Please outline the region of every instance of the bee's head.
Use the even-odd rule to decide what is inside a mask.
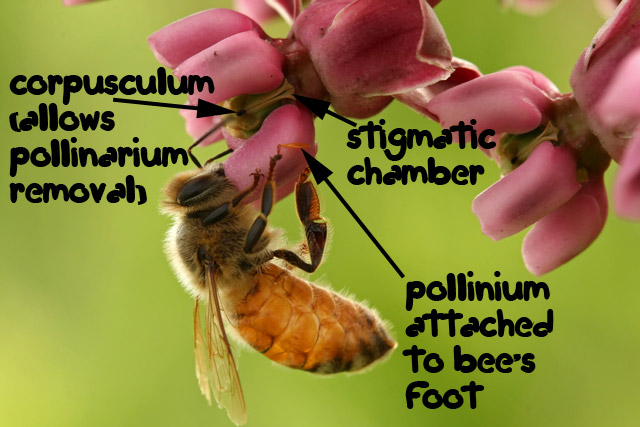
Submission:
[[[224,168],[222,163],[213,163],[200,169],[183,172],[176,175],[171,180],[164,188],[164,192],[167,197],[163,205],[164,211],[168,213],[188,213],[216,207],[231,199],[238,191],[235,187],[225,176]]]

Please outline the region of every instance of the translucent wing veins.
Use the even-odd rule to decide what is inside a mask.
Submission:
[[[237,425],[244,424],[247,419],[245,402],[238,374],[227,336],[223,325],[219,299],[214,277],[214,266],[207,262],[207,288],[208,292],[207,305],[205,316],[205,333],[203,338],[200,322],[199,303],[196,299],[194,311],[194,323],[196,374],[201,391],[211,404],[211,391],[220,408],[225,408],[230,419]]]

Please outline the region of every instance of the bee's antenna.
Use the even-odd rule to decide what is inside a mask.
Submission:
[[[212,162],[221,158],[227,155],[232,153],[234,151],[230,148],[209,159],[205,162],[204,166],[206,166]]]

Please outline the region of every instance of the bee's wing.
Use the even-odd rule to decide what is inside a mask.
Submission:
[[[196,373],[201,391],[211,404],[211,390],[220,408],[225,408],[229,417],[237,426],[246,423],[246,408],[240,381],[228,340],[223,324],[217,290],[214,279],[213,265],[208,265],[207,278],[208,299],[207,304],[205,333],[204,338],[200,327],[199,300],[195,301],[194,318]]]

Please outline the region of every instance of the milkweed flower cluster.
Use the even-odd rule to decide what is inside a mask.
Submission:
[[[453,57],[444,32],[432,8],[437,2],[406,0],[390,3],[377,0],[315,0],[294,21],[290,38],[274,40],[267,37],[255,25],[250,28],[285,58],[280,64],[284,79],[292,85],[296,93],[330,100],[337,113],[362,119],[378,113],[395,98],[447,127],[461,120],[476,120],[478,128],[494,128],[497,148],[490,153],[500,166],[504,177],[477,197],[472,206],[484,233],[496,240],[513,235],[534,224],[523,241],[523,258],[528,269],[539,276],[565,263],[588,247],[603,229],[608,214],[608,205],[603,176],[612,158],[619,161],[627,151],[616,187],[616,205],[623,216],[636,217],[640,169],[630,142],[639,118],[633,102],[625,109],[619,99],[628,100],[633,77],[638,75],[636,63],[631,59],[610,87],[606,85],[619,63],[627,58],[638,44],[638,1],[624,1],[579,60],[572,78],[573,94],[563,94],[542,74],[525,67],[514,67],[484,76],[469,62]],[[246,153],[253,152],[251,138],[245,141],[224,134],[230,147]],[[229,169],[258,162],[245,153],[243,162],[236,161],[235,153],[227,160]],[[515,2],[528,10],[548,8],[553,2]],[[254,147],[269,147],[264,140]],[[625,96],[616,96],[615,91],[627,92]],[[245,84],[244,93],[251,92]],[[192,67],[189,72],[201,71]]]
[[[310,58],[327,91],[333,107],[338,113],[357,118],[369,117],[382,111],[393,99],[394,95],[433,84],[449,77],[452,72],[451,64],[452,58],[451,49],[443,29],[430,5],[424,1],[414,0],[399,0],[392,2],[383,2],[379,0],[335,1],[314,1],[295,21],[293,31],[295,38],[308,49]]]
[[[608,206],[603,176],[611,160],[625,158],[614,194],[619,211],[625,216],[640,218],[640,186],[637,182],[640,172],[633,135],[640,122],[640,107],[632,92],[638,90],[640,67],[634,53],[640,45],[640,6],[638,1],[624,1],[605,24],[579,59],[570,81],[575,93],[561,94],[544,75],[523,67],[516,67],[480,77],[437,95],[426,107],[444,127],[458,120],[477,119],[478,128],[493,128],[496,132],[497,148],[491,153],[502,169],[503,178],[478,196],[473,202],[472,209],[480,221],[483,232],[495,240],[500,240],[535,224],[524,240],[522,250],[525,263],[529,270],[538,275],[546,273],[565,263],[588,247],[600,233],[606,221]]]
[[[427,106],[444,127],[458,120],[476,119],[478,128],[490,128],[496,131],[497,148],[490,153],[500,166],[504,177],[477,197],[471,208],[480,221],[483,232],[496,241],[519,232],[536,223],[523,242],[523,256],[528,269],[536,274],[543,274],[562,264],[586,248],[600,232],[606,219],[607,205],[602,176],[609,162],[608,157],[596,139],[586,127],[576,130],[576,116],[578,108],[572,96],[561,94],[555,86],[541,74],[523,67],[515,67],[478,78],[444,92],[433,99]]]
[[[196,118],[194,111],[183,111],[188,133],[196,139],[208,133],[204,145],[223,139],[234,153],[226,160],[225,171],[240,189],[250,182],[249,174],[257,168],[266,169],[266,163],[279,144],[304,144],[313,155],[317,151],[312,114],[296,101],[293,94],[330,101],[336,113],[355,118],[366,118],[378,113],[395,99],[446,127],[475,118],[477,129],[494,129],[496,149],[487,152],[498,164],[504,177],[475,198],[472,208],[485,234],[497,241],[533,226],[524,239],[522,251],[526,267],[535,274],[544,274],[562,265],[587,248],[604,228],[609,206],[602,176],[612,159],[621,164],[613,192],[615,211],[627,218],[640,219],[640,69],[640,0],[595,0],[604,15],[612,14],[579,58],[570,80],[573,93],[562,94],[545,75],[525,67],[514,67],[484,75],[469,61],[454,57],[444,31],[433,9],[440,0],[314,0],[302,11],[300,0],[235,0],[236,7],[253,18],[225,9],[206,10],[171,24],[150,36],[148,41],[157,59],[179,76],[190,74],[215,76],[216,92],[194,94],[187,102],[194,106],[199,97],[244,114],[233,117]],[[286,150],[278,171],[279,197],[291,191],[296,175],[307,165],[297,150]],[[290,36],[281,39],[269,37],[258,23],[270,17],[274,8],[292,21]],[[556,0],[504,0],[502,5],[533,14],[547,11]]]
[[[285,72],[288,65],[286,55],[279,51],[257,23],[244,15],[228,9],[211,9],[190,16],[166,26],[149,37],[149,44],[157,59],[164,65],[173,69],[176,76],[197,75],[215,76],[216,89],[213,93],[197,91],[189,96],[188,103],[195,106],[200,98],[244,114],[233,117],[222,116],[198,118],[193,110],[183,112],[189,133],[196,139],[223,120],[227,122],[203,141],[204,145],[225,138],[229,147],[233,152],[227,160],[225,171],[228,178],[240,189],[248,187],[253,179],[250,174],[257,169],[268,171],[269,158],[278,151],[278,145],[295,143],[305,145],[308,152],[315,154],[316,147],[312,114],[292,99],[293,89],[286,79]],[[276,182],[283,185],[279,188],[281,198],[284,194],[283,186],[293,182],[304,166],[304,158],[300,150],[282,149],[283,157],[276,172]]]

